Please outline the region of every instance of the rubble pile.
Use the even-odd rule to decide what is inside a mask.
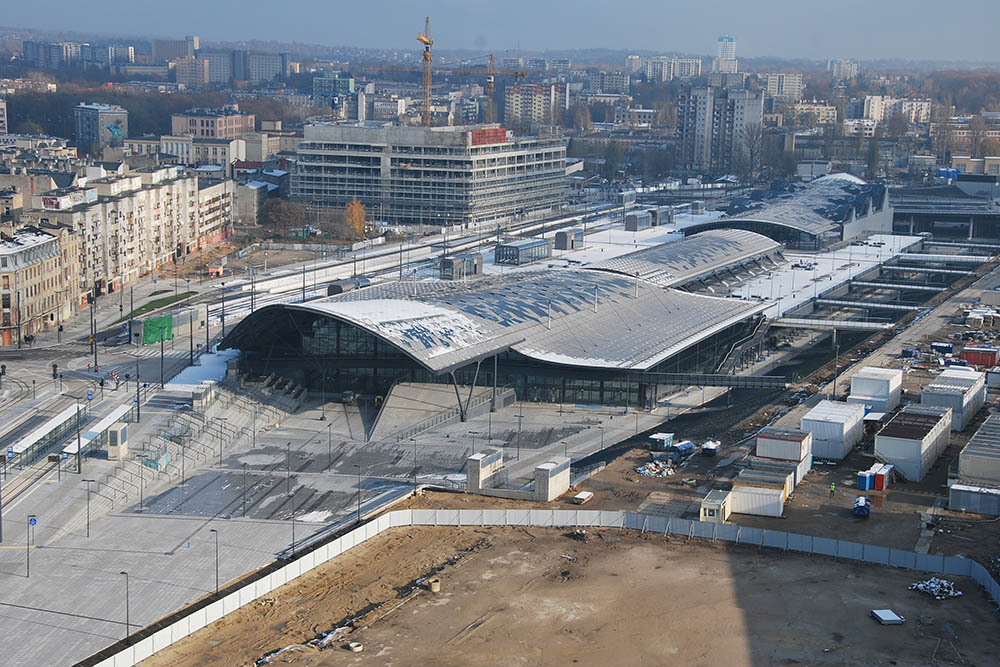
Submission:
[[[909,586],[909,590],[916,590],[927,594],[938,600],[960,597],[962,592],[958,590],[953,582],[932,576],[930,579],[924,581],[916,582]]]
[[[651,477],[660,478],[675,475],[674,471],[671,465],[666,462],[657,460],[653,460],[636,468],[637,473],[646,477]]]

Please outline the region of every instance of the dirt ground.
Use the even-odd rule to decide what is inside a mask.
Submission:
[[[399,528],[379,537],[276,592],[267,601],[250,605],[141,664],[146,665],[248,665],[268,656],[268,664],[321,665],[460,665],[555,664],[616,665],[931,664],[931,659],[975,665],[991,665],[1000,647],[996,614],[971,581],[955,580],[964,597],[940,602],[906,588],[921,575],[891,568],[867,567],[828,559],[605,529],[588,532],[584,542],[556,529]],[[903,626],[880,626],[867,615],[872,608],[890,608],[908,619]],[[417,580],[434,575],[442,581],[441,593],[431,593]],[[345,649],[347,642],[362,642],[364,651],[355,654]],[[316,637],[329,636],[330,641],[307,644]]]

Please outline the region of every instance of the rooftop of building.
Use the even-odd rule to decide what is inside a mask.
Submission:
[[[0,254],[7,255],[15,253],[32,247],[41,245],[56,240],[56,237],[41,230],[33,227],[22,227],[14,232],[13,236],[0,235]]]
[[[748,198],[733,200],[727,219],[751,220],[780,225],[815,235],[836,230],[841,223],[865,215],[873,208],[882,208],[886,187],[880,184],[869,184],[851,175],[839,173],[824,176],[805,184],[787,181],[775,181],[768,190],[755,190]]]
[[[217,117],[242,116],[252,116],[253,114],[229,107],[205,108],[199,108],[195,107],[171,115],[176,116]]]
[[[944,417],[943,415],[933,414],[922,412],[904,410],[897,413],[878,433],[878,437],[890,437],[904,439],[921,440],[933,430]]]
[[[118,105],[105,104],[101,103],[84,103],[82,102],[77,105],[76,109],[84,109],[98,111],[103,111],[128,112],[125,108]]]
[[[968,454],[991,458],[1000,458],[1000,412],[989,415],[976,432],[961,453],[962,457]]]
[[[808,438],[810,434],[801,430],[774,428],[765,428],[758,433],[758,437],[787,440],[802,441]]]
[[[442,280],[390,282],[307,303],[267,307],[241,323],[224,343],[237,348],[258,338],[278,311],[301,311],[351,323],[387,341],[432,372],[444,372],[509,349],[537,361],[572,366],[625,370],[645,370],[731,325],[752,317],[769,307],[767,303],[685,293],[644,280],[608,272],[571,268],[491,274],[461,282]],[[666,244],[682,255],[695,239],[686,239]]]

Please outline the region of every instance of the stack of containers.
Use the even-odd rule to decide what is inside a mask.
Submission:
[[[885,490],[891,485],[894,469],[893,465],[876,462],[868,470],[859,472],[857,486],[858,490]]]
[[[783,468],[787,467],[793,472],[792,483],[789,493],[794,491],[794,487],[801,482],[812,466],[812,434],[804,431],[768,428],[761,431],[756,438],[756,456],[751,461],[751,468],[767,469],[776,465]]]
[[[836,401],[822,400],[800,420],[800,430],[812,433],[812,453],[814,457],[827,459],[842,460],[861,439],[863,434],[863,420],[865,411],[863,406]]]
[[[959,367],[951,367],[944,371],[931,383],[925,387],[921,397],[921,405],[948,407],[952,409],[952,422],[950,428],[954,431],[963,431],[985,403],[988,390],[985,373]]]
[[[878,412],[887,413],[893,411],[900,403],[903,375],[902,370],[871,367],[864,367],[851,377],[851,390],[848,399],[848,403],[863,405],[866,413],[871,412]]]

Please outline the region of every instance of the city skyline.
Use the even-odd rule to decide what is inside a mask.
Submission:
[[[826,7],[776,0],[750,5],[718,0],[680,8],[648,1],[635,2],[627,13],[591,0],[531,4],[519,0],[500,6],[436,0],[405,12],[386,13],[383,6],[346,4],[339,7],[310,0],[295,4],[296,12],[274,15],[262,22],[258,11],[270,8],[257,0],[242,3],[226,2],[207,5],[181,0],[151,25],[148,6],[116,0],[107,2],[108,10],[95,14],[77,3],[55,0],[42,24],[33,6],[13,6],[5,13],[5,23],[12,27],[175,38],[196,33],[209,41],[270,40],[322,45],[417,50],[415,35],[421,29],[424,15],[430,15],[432,35],[439,50],[528,51],[587,49],[639,50],[713,55],[718,35],[729,34],[736,38],[741,57],[896,59],[993,62],[997,60],[991,47],[989,21],[970,21],[946,25],[927,20],[921,6],[931,9],[931,3],[893,0],[873,4],[850,0]],[[991,5],[975,0],[965,4],[965,12],[988,11]]]

